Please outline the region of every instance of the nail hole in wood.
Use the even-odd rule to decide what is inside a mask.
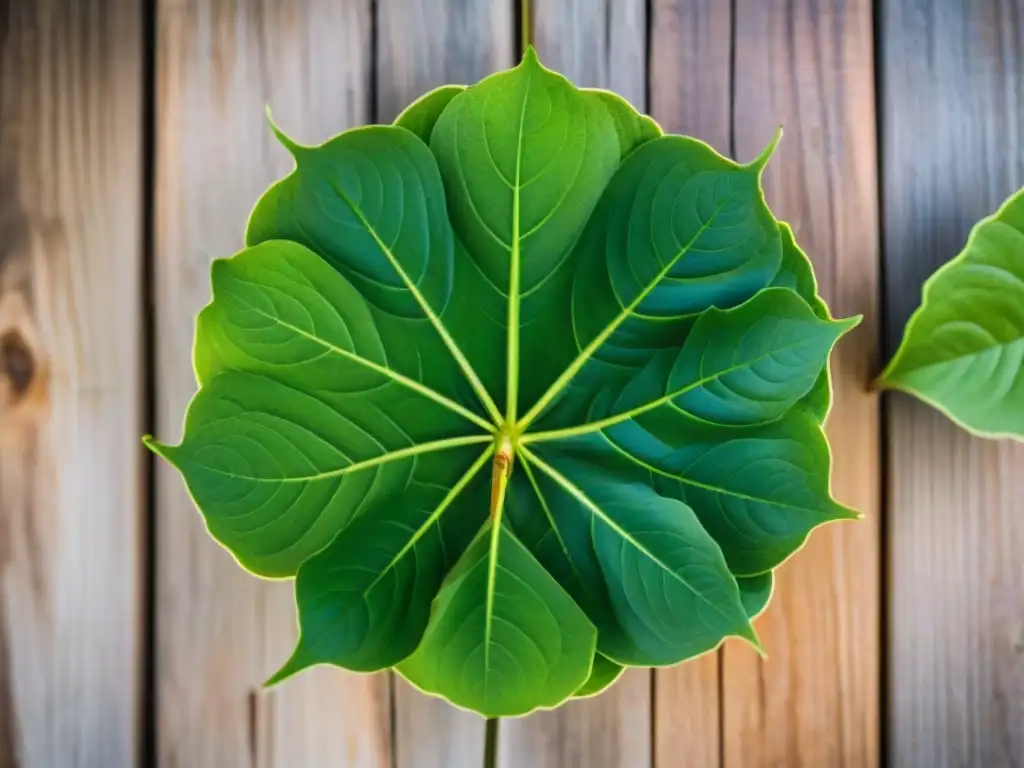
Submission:
[[[0,376],[8,380],[15,401],[23,396],[29,389],[32,383],[36,368],[32,353],[21,335],[15,330],[9,330],[0,335]]]

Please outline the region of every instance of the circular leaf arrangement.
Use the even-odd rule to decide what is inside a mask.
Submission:
[[[272,683],[321,662],[364,672],[394,667],[417,687],[487,716],[514,716],[603,690],[628,666],[672,665],[710,650],[731,635],[759,644],[751,622],[772,595],[772,570],[799,548],[816,525],[857,515],[833,501],[829,491],[830,455],[821,426],[829,405],[828,356],[837,339],[858,320],[833,320],[818,295],[808,260],[765,205],[759,179],[773,147],[749,165],[737,165],[691,137],[668,135],[613,93],[576,88],[528,51],[520,65],[467,88],[451,86],[429,93],[388,126],[356,128],[311,148],[277,134],[297,168],[265,193],[251,215],[243,251],[212,266],[213,299],[198,318],[194,360],[200,388],[189,408],[181,445],[148,444],[180,470],[213,536],[256,576],[295,579],[301,640]]]

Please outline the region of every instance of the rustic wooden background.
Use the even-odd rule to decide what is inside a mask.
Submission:
[[[483,724],[390,678],[321,670],[266,694],[259,683],[290,648],[296,631],[288,583],[256,582],[208,538],[177,477],[145,456],[138,437],[149,430],[174,439],[195,384],[189,363],[194,314],[208,298],[208,262],[237,250],[251,203],[290,164],[263,124],[264,104],[297,139],[316,142],[354,124],[391,120],[412,98],[441,83],[471,81],[514,63],[523,33],[516,0],[0,0],[0,767],[301,768],[307,766],[470,768],[480,764]],[[597,699],[504,724],[502,766],[617,768],[820,766],[1024,767],[1024,446],[973,439],[927,408],[899,395],[880,401],[866,386],[896,342],[928,272],[959,250],[970,226],[1024,181],[1024,0],[533,0],[532,36],[545,63],[583,84],[610,87],[651,112],[667,130],[694,134],[741,160],[751,159],[781,122],[786,135],[766,178],[769,204],[798,231],[836,314],[863,313],[866,321],[839,348],[830,435],[835,451],[834,492],[867,515],[864,522],[826,527],[781,571],[774,603],[758,623],[769,660],[736,643],[696,662],[656,673],[634,671]]]

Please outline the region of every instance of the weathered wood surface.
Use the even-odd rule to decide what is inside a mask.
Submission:
[[[142,240],[142,104],[140,4],[134,0],[39,0],[35,3],[0,3],[0,766],[131,766],[137,751],[142,636],[143,454],[139,439],[142,417],[140,343]]]
[[[889,601],[888,758],[893,765],[964,766],[1024,766],[1024,445],[972,438],[938,413],[902,395],[892,395],[888,406]],[[923,279],[962,248],[973,222],[992,213],[1009,193],[1024,185],[1024,4],[1019,0],[938,0],[928,4],[889,1],[880,20],[882,111],[887,347],[894,352],[909,314],[919,303]]]
[[[654,0],[651,8],[650,113],[666,131],[694,136],[708,143],[723,154],[731,155],[731,100],[732,4],[709,0]],[[674,667],[656,671],[654,679],[654,744],[655,764],[658,768],[679,764],[681,760],[693,768],[719,768],[721,764],[721,670],[722,654],[720,650]]]
[[[301,141],[315,142],[370,119],[371,21],[369,0],[326,2],[318,0],[189,3],[165,0],[159,4],[157,51],[156,309],[157,431],[168,442],[177,439],[184,410],[196,387],[190,362],[194,316],[209,299],[210,259],[230,255],[242,246],[244,226],[249,210],[268,184],[290,170],[293,162],[271,136],[262,113],[268,103],[282,127]],[[179,478],[168,466],[160,466],[157,476],[157,609],[158,763],[166,768],[336,766],[379,768],[390,765],[389,702],[385,677],[350,675],[324,667],[267,692],[260,685],[289,654],[297,634],[290,582],[258,582],[210,539]]]
[[[741,644],[726,644],[723,671],[723,763],[727,768],[773,766],[870,766],[878,764],[880,575],[880,498],[879,405],[867,388],[878,367],[877,345],[879,273],[872,12],[870,0],[737,0],[735,14],[734,150],[740,160],[754,158],[781,124],[786,133],[764,176],[767,202],[778,215],[792,224],[797,238],[814,263],[820,289],[835,317],[863,314],[863,324],[839,343],[832,363],[834,404],[826,427],[834,457],[832,487],[837,499],[865,514],[862,521],[831,524],[813,533],[804,549],[779,569],[773,603],[756,625],[769,655],[763,660]]]
[[[141,743],[152,729],[158,766],[477,768],[482,752],[483,722],[386,675],[356,676],[321,667],[267,693],[260,684],[290,650],[296,632],[290,584],[256,581],[209,539],[176,474],[157,468],[154,553],[145,553],[145,461],[138,440],[151,397],[159,436],[173,442],[195,385],[190,362],[194,314],[209,298],[209,261],[240,248],[245,219],[258,194],[292,165],[263,125],[264,104],[299,141],[318,142],[353,124],[390,121],[409,101],[438,84],[476,80],[517,60],[517,4],[487,0],[9,0],[0,4],[0,767],[150,765]],[[608,87],[647,108],[667,130],[695,135],[742,161],[754,157],[781,123],[786,134],[765,179],[769,204],[797,230],[835,315],[865,314],[864,324],[840,345],[834,369],[836,402],[828,427],[835,455],[834,491],[867,518],[822,529],[780,574],[774,604],[757,624],[769,659],[738,643],[672,670],[634,671],[599,698],[502,725],[502,768],[570,766],[731,768],[781,766],[1024,766],[1024,448],[974,439],[905,395],[887,399],[884,495],[878,405],[865,386],[878,371],[879,236],[876,128],[882,140],[886,344],[891,354],[928,273],[959,251],[970,225],[1024,183],[1024,0],[734,0],[534,0],[530,35],[543,61],[582,85]],[[142,227],[148,204],[144,98],[156,98],[154,245],[148,255]],[[145,562],[155,557],[155,690],[145,691]],[[153,257],[155,340],[144,350],[144,259]],[[887,505],[887,585],[881,584],[881,501]],[[146,356],[156,358],[154,390],[144,393]],[[146,81],[145,50],[156,45],[155,81]],[[156,697],[156,722],[143,720],[149,695]],[[887,688],[886,724],[878,718],[882,684]],[[873,62],[873,21],[881,60]]]

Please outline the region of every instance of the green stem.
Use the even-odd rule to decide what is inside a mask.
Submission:
[[[485,738],[483,768],[497,768],[497,763],[499,724],[499,718],[487,718],[485,729]]]
[[[532,34],[530,6],[530,0],[520,0],[521,22],[521,56],[525,55],[527,47],[532,43]]]

